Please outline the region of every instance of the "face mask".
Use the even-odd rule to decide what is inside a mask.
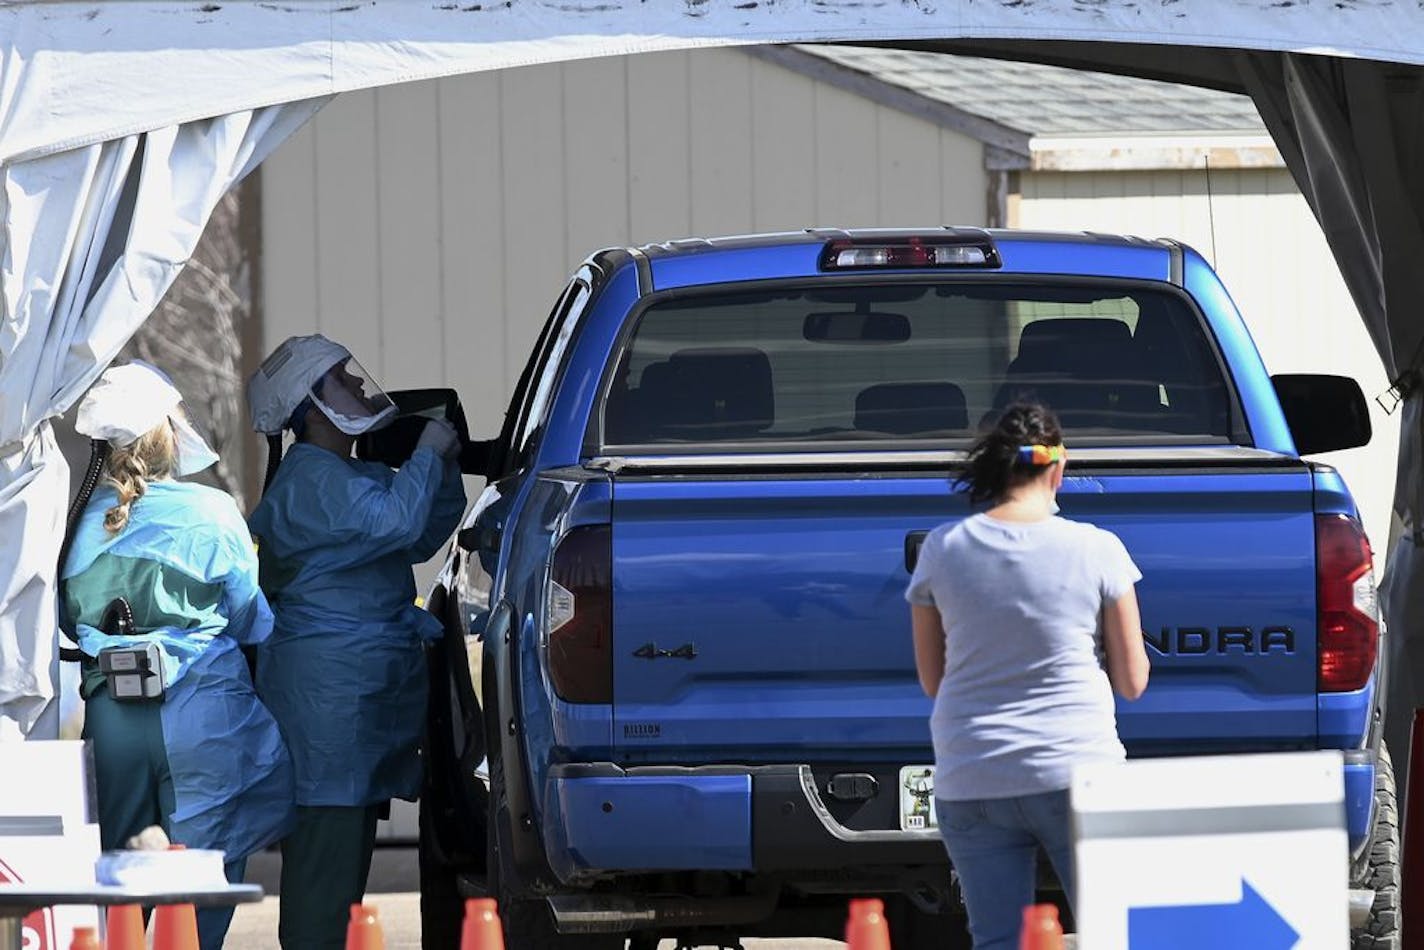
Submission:
[[[203,438],[184,417],[174,414],[169,420],[175,434],[176,450],[176,465],[174,473],[175,477],[184,477],[202,471],[219,462],[219,457]]]
[[[311,392],[314,404],[340,431],[348,435],[356,436],[382,428],[394,420],[397,410],[390,398],[371,381],[369,377],[354,360],[348,360],[324,375]]]
[[[1060,507],[1056,501],[1056,498],[1048,504],[1048,510],[1050,515],[1056,515],[1061,511]]]

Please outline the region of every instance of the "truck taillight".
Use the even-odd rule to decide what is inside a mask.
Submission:
[[[565,701],[581,703],[608,703],[612,701],[612,576],[611,529],[609,525],[575,526],[559,543],[553,555],[546,605],[547,655],[548,675],[556,693]]]
[[[1376,663],[1379,637],[1379,612],[1370,545],[1360,524],[1348,516],[1331,514],[1316,516],[1318,656],[1318,684],[1321,692],[1340,692],[1361,689],[1367,683]]]

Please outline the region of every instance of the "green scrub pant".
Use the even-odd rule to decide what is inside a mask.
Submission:
[[[382,807],[298,806],[296,829],[283,841],[279,912],[279,940],[284,950],[344,950],[351,905],[362,902],[372,859],[377,822]]]
[[[163,737],[160,703],[117,702],[110,697],[104,687],[87,697],[83,737],[92,741],[101,842],[104,851],[124,848],[128,839],[154,824],[171,834],[169,819],[175,808],[175,792]],[[200,908],[196,912],[201,950],[220,950],[235,909],[228,907]],[[224,871],[229,882],[240,883],[245,873],[246,857],[225,863]]]

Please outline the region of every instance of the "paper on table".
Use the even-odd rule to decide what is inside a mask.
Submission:
[[[204,889],[225,887],[228,883],[224,874],[224,852],[216,850],[186,849],[166,851],[111,851],[101,854],[95,865],[96,878],[99,884],[150,890]]]

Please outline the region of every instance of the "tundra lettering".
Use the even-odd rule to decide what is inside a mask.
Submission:
[[[1295,632],[1288,626],[1266,626],[1255,632],[1251,626],[1218,626],[1213,634],[1212,629],[1203,627],[1162,627],[1159,634],[1154,635],[1144,630],[1143,639],[1152,652],[1160,656],[1176,655],[1191,656],[1196,655],[1238,653],[1254,655],[1280,654],[1287,655],[1295,653]]]

